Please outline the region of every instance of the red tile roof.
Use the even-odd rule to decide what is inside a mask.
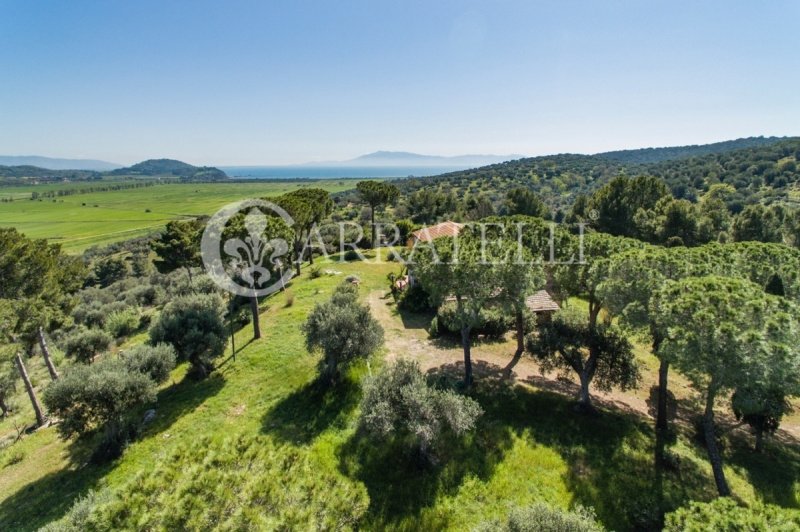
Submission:
[[[540,290],[526,299],[526,305],[532,312],[556,311],[560,309],[560,308],[557,302],[553,300],[549,293],[545,290]]]
[[[459,234],[464,225],[462,224],[450,221],[446,221],[435,225],[426,227],[411,233],[412,237],[420,241],[429,242],[442,237],[453,237]]]

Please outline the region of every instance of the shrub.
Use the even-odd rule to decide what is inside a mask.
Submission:
[[[529,507],[513,509],[505,522],[492,521],[484,523],[477,528],[476,532],[591,532],[601,532],[605,529],[596,521],[595,513],[592,509],[578,506],[572,511],[565,510],[542,503],[538,503]]]
[[[101,287],[107,287],[115,282],[125,278],[128,274],[128,266],[124,259],[117,257],[107,257],[96,263],[94,267],[94,275]]]
[[[484,335],[491,338],[500,338],[509,330],[514,326],[514,317],[508,314],[501,309],[494,308],[481,309],[478,322],[472,329],[472,334],[477,335]],[[456,304],[452,302],[448,302],[441,306],[437,312],[438,324],[440,333],[447,332],[454,334],[460,333],[460,328],[456,316]]]
[[[96,508],[105,503],[111,501],[111,492],[106,489],[101,491],[89,490],[85,496],[80,496],[73,505],[64,517],[41,528],[39,532],[83,532],[87,530],[98,529],[97,524],[93,522],[91,517]]]
[[[127,295],[135,300],[137,304],[144,306],[153,306],[158,304],[164,299],[164,291],[159,287],[148,284],[144,284],[135,287],[128,291]]]
[[[158,318],[150,329],[151,344],[168,343],[173,346],[179,359],[188,361],[192,364],[193,374],[204,378],[213,368],[213,359],[224,353],[226,333],[225,324],[223,319],[224,307],[221,298],[216,295],[194,295],[180,297],[167,304]]]
[[[416,313],[420,313],[429,312],[432,308],[429,301],[429,296],[420,283],[416,282],[408,287],[400,293],[397,304],[399,309],[409,312]]]
[[[482,414],[482,409],[473,399],[459,395],[451,390],[441,390],[429,386],[417,363],[412,361],[401,360],[374,377],[368,378],[364,388],[359,425],[371,435],[380,439],[395,438],[414,448],[427,461],[432,459],[445,434],[460,436],[472,430],[478,417]]]
[[[118,359],[105,359],[91,365],[80,365],[74,367],[58,380],[51,383],[45,390],[43,398],[47,409],[62,420],[58,427],[61,434],[67,437],[73,434],[86,435],[107,424],[119,424],[125,414],[135,407],[155,400],[155,383],[145,374],[129,370],[123,361]]]
[[[352,261],[363,260],[363,257],[360,252],[354,249],[351,249],[344,253],[344,259],[347,261]]]
[[[161,383],[167,380],[171,372],[175,368],[177,358],[174,348],[168,344],[158,344],[154,346],[140,345],[132,348],[123,353],[121,357],[126,367],[130,371],[134,371],[143,374],[147,376],[156,383]]]
[[[707,503],[693,502],[687,507],[682,508],[666,515],[664,531],[671,532],[717,530],[728,531],[751,530],[774,530],[787,531],[800,529],[800,514],[796,510],[784,509],[771,505],[765,505],[757,503],[750,507],[739,506],[734,499],[727,497],[721,497]]]
[[[360,304],[357,299],[358,289],[356,285],[345,282],[338,286],[330,300],[315,306],[303,326],[303,330],[306,335],[306,345],[309,351],[321,349],[324,355],[321,366],[322,375],[331,383],[336,380],[340,366],[345,365],[356,359],[366,357],[377,349],[383,342],[383,329],[371,315],[369,307]]]
[[[140,315],[138,309],[130,307],[125,310],[115,312],[109,315],[106,320],[105,327],[106,331],[116,338],[120,338],[131,334],[140,326]]]
[[[63,348],[66,356],[74,358],[80,362],[89,363],[100,353],[108,349],[112,342],[112,338],[106,331],[98,329],[89,329],[81,328],[74,331],[63,341]]]
[[[318,266],[314,266],[316,267],[312,267],[309,271],[309,277],[312,279],[316,279],[321,277],[322,276],[322,272],[320,267]]]

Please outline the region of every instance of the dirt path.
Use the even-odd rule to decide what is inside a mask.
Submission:
[[[375,317],[385,329],[386,360],[393,361],[403,357],[416,360],[424,371],[448,371],[458,375],[463,372],[463,352],[460,344],[448,340],[430,339],[427,332],[428,320],[422,317],[404,318],[397,313],[393,298],[380,291],[373,291],[368,296],[368,302]],[[509,374],[505,371],[514,354],[516,343],[509,333],[504,341],[476,341],[472,348],[473,368],[476,378],[487,377],[501,378],[546,390],[576,396],[578,391],[577,380],[570,375],[565,378],[554,373],[542,376],[536,361],[524,355]],[[609,407],[652,418],[653,413],[648,400],[651,388],[657,383],[657,372],[643,368],[639,389],[626,392],[614,391],[607,393],[592,389],[593,400],[600,406]],[[800,424],[796,418],[787,418],[783,423],[777,435],[797,442],[800,438]],[[687,384],[679,381],[674,383],[672,387],[680,399],[689,397],[693,394]],[[688,420],[692,412],[691,408],[681,406],[678,413],[679,420]]]

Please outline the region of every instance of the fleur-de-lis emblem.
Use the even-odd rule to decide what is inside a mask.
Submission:
[[[254,288],[262,286],[271,279],[271,273],[264,263],[267,253],[271,251],[269,258],[271,264],[275,263],[275,258],[286,253],[289,245],[282,239],[274,239],[267,241],[264,234],[268,224],[266,216],[257,208],[253,208],[245,217],[244,226],[248,233],[243,240],[239,238],[233,238],[226,241],[223,248],[226,254],[234,258],[240,270],[241,278]]]

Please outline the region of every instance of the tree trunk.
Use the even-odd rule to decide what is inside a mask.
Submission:
[[[0,409],[2,416],[2,417],[6,417],[11,411],[10,407],[7,404],[4,398],[0,398]]]
[[[731,492],[725,477],[723,467],[722,458],[717,445],[715,431],[715,425],[713,408],[714,404],[715,392],[712,385],[707,393],[706,404],[703,421],[704,433],[708,455],[712,468],[717,489],[720,496],[730,496]]]
[[[329,384],[331,385],[335,384],[336,380],[337,372],[337,360],[335,356],[330,354],[325,354],[325,371]]]
[[[596,328],[597,320],[601,307],[594,301],[593,297],[590,297],[589,306],[589,326],[590,330],[594,330]]]
[[[463,351],[464,351],[465,377],[465,388],[469,389],[473,383],[472,366],[470,348],[471,350],[471,342],[470,337],[471,327],[462,327],[461,331]]]
[[[42,354],[49,373],[53,381],[58,380],[59,375],[54,364],[52,360],[43,330],[40,326],[38,332],[38,339]]]
[[[504,370],[506,376],[510,376],[513,369],[519,361],[524,351],[524,338],[525,334],[524,329],[524,316],[522,311],[518,310],[516,313],[516,332],[517,348],[512,359]]]
[[[377,247],[379,246],[377,246],[376,237],[377,239],[375,220],[375,206],[371,205],[371,216],[372,236],[372,240],[371,244],[373,249]]]
[[[578,404],[580,409],[586,411],[592,411],[593,407],[589,389],[591,378],[587,370],[585,370],[579,373],[580,383],[579,399]]]
[[[26,388],[26,390],[31,401],[37,420],[37,426],[40,427],[44,425],[45,421],[41,406],[36,396],[34,389],[30,380],[25,366],[21,356],[17,352],[15,360],[18,370]]]
[[[764,435],[764,431],[760,429],[756,429],[755,434],[755,446],[754,450],[758,453],[761,453],[763,449]]]
[[[253,339],[260,339],[261,337],[260,321],[259,310],[258,298],[254,295],[250,297],[250,304],[252,316],[253,326]]]
[[[657,403],[656,428],[658,430],[668,430],[668,384],[669,362],[663,359],[660,361],[659,372],[659,385]]]

